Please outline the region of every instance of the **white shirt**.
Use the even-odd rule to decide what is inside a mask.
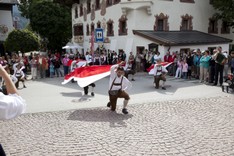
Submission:
[[[88,55],[85,56],[87,62],[90,63],[92,62],[92,56],[88,54]]]
[[[70,71],[74,71],[75,68],[77,68],[77,64],[76,66],[77,61],[75,60],[73,60],[70,67]]]
[[[114,64],[111,68],[111,71],[109,85],[109,91],[110,89],[112,90],[117,90],[121,89],[121,86],[117,86],[113,85],[112,89],[111,88],[112,84],[115,78],[115,82],[113,83],[121,83],[122,78],[123,78],[122,85],[122,90],[126,90],[132,87],[132,85],[130,81],[124,76],[122,76],[118,77],[115,71],[115,67],[116,69],[119,65],[117,63],[115,66]]]
[[[21,98],[22,97],[16,94],[5,95],[2,93],[0,93],[0,120],[5,120],[14,118],[25,112],[26,106],[25,100]]]
[[[14,73],[14,76],[17,77],[21,76],[21,78],[24,78],[25,76],[24,72],[20,69],[16,69]]]
[[[162,60],[160,55],[155,55],[154,57],[154,61],[156,64],[158,60]]]
[[[162,74],[163,72],[166,73],[168,72],[164,66],[158,66],[156,63],[154,66],[154,76],[158,76]]]
[[[126,63],[125,67],[124,68],[125,72],[126,71],[132,70],[132,64]]]

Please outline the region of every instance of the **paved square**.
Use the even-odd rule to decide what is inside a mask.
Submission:
[[[13,120],[0,122],[1,131],[0,140],[8,156],[65,156],[88,155],[101,155],[105,156],[114,155],[123,156],[150,155],[155,156],[160,155],[171,156],[175,155],[182,156],[234,156],[234,95],[229,95],[220,97],[203,98],[180,100],[163,101],[129,106],[130,115],[123,115],[120,108],[116,112],[111,112],[107,107],[89,108],[83,109],[43,113],[27,114],[23,115]]]
[[[145,73],[140,73],[135,76],[136,81],[132,82],[134,87],[129,91],[131,99],[129,103],[129,115],[124,115],[121,113],[122,105],[122,100],[118,100],[118,108],[117,113],[110,111],[106,106],[108,99],[107,93],[109,80],[108,77],[96,82],[95,97],[83,95],[83,89],[78,87],[76,83],[70,83],[66,85],[60,85],[64,78],[42,79],[26,82],[27,88],[18,90],[27,103],[27,113],[13,120],[5,121],[0,121],[0,142],[3,146],[8,156],[68,156],[93,155],[108,156],[112,155],[121,156],[135,156],[139,155],[166,156],[230,156],[234,155],[234,97],[232,92],[228,94],[221,91],[220,87],[215,87],[202,84],[198,82],[200,80],[190,80],[176,79],[172,77],[167,77],[167,90],[156,90],[153,86],[153,77]]]

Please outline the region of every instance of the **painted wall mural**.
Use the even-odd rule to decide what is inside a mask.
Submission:
[[[6,25],[1,25],[0,23],[0,34],[5,35],[7,34],[9,29],[8,28]]]
[[[103,17],[106,13],[106,0],[102,0],[101,7],[101,12],[100,12]]]
[[[95,18],[95,6],[96,5],[92,4],[91,15],[91,20],[93,21]]]

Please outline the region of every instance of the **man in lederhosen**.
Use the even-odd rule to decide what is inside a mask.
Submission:
[[[154,69],[154,80],[155,88],[158,89],[159,87],[159,83],[161,79],[163,81],[162,85],[162,89],[165,90],[167,89],[164,87],[166,81],[166,77],[165,76],[168,71],[167,71],[165,67],[161,65],[161,59],[159,59],[158,61],[157,59],[157,64],[155,64]]]
[[[15,85],[18,90],[19,85],[19,81],[21,81],[23,83],[23,87],[26,88],[25,83],[25,75],[23,71],[22,70],[21,65],[19,62],[16,66],[16,68],[14,72],[14,75],[17,79],[17,83],[16,81]]]
[[[110,102],[106,105],[109,107],[111,107],[111,110],[114,111],[116,110],[116,105],[118,97],[119,98],[124,98],[123,105],[122,113],[127,114],[128,114],[127,107],[126,109],[129,100],[130,98],[127,92],[125,91],[128,89],[132,86],[131,82],[124,76],[124,68],[120,65],[124,62],[122,62],[119,64],[113,65],[111,68],[110,80],[109,85],[109,98]]]

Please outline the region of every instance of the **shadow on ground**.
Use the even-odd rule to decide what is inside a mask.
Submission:
[[[174,94],[177,90],[179,88],[183,88],[201,85],[200,83],[188,83],[190,82],[182,79],[174,81],[173,77],[168,76],[167,80],[166,85],[167,90],[165,91],[161,89],[162,88],[156,90],[153,85],[153,76],[151,76],[146,73],[142,73],[140,74],[135,76],[135,81],[131,81],[133,85],[131,86],[133,86],[128,92],[133,95],[134,94],[139,94],[144,93],[157,91],[161,94],[166,94],[169,92],[170,94]],[[70,82],[64,85],[60,84],[63,82],[63,77],[58,77],[60,78],[55,78],[51,79],[49,78],[36,80],[39,82],[46,83],[51,85],[55,85],[61,87],[63,87],[77,90],[77,93],[67,93],[63,92],[61,93],[63,96],[78,97],[76,96],[81,97],[80,92],[83,92],[83,88],[79,87],[76,82],[72,83]],[[94,89],[95,94],[108,95],[107,90],[108,92],[109,78],[110,77],[106,77],[102,79],[96,82],[95,81],[96,86]]]
[[[102,109],[96,108],[98,109],[86,109],[76,110],[70,114],[67,120],[75,120],[86,122],[108,122],[110,123],[110,127],[127,127],[125,121],[133,117],[133,115],[132,114],[128,114],[126,115],[118,113],[114,111],[112,111],[108,109]]]

